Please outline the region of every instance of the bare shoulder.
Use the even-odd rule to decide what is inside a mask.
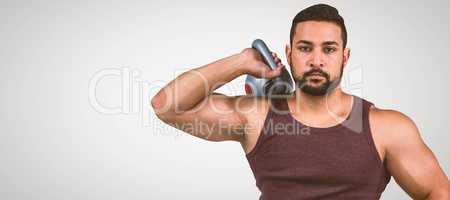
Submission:
[[[243,148],[245,153],[249,153],[255,146],[259,136],[264,124],[270,105],[270,101],[268,98],[264,97],[245,96],[241,96],[236,98],[235,103],[237,112],[246,119],[245,138],[240,142]]]
[[[382,147],[380,148],[393,148],[401,146],[407,143],[416,143],[421,141],[420,134],[415,124],[412,119],[403,113],[395,110],[386,109],[382,109],[372,106],[369,113],[370,125],[371,130],[374,137]]]
[[[408,130],[415,130],[416,126],[412,119],[403,113],[399,111],[387,109],[382,109],[372,106],[369,113],[370,121],[377,129],[381,129],[388,133],[396,135],[400,135],[409,132]],[[402,135],[405,136],[407,135]]]

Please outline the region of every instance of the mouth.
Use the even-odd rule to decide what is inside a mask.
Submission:
[[[314,73],[310,75],[307,77],[315,78],[313,79],[322,78],[326,78],[320,73]]]
[[[318,84],[324,81],[325,78],[321,76],[312,76],[309,78],[309,82],[312,84]]]

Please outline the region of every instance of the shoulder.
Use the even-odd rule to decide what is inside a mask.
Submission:
[[[276,102],[269,98],[266,97],[242,96],[236,101],[237,108],[237,112],[241,114],[240,115],[246,119],[246,130],[247,136],[252,135],[258,135],[269,113],[269,112]]]
[[[276,104],[282,102],[276,100],[265,97],[244,96],[240,96],[235,98],[236,107],[236,111],[242,116],[246,119],[245,130],[245,136],[241,142],[243,148],[245,153],[247,154],[252,151],[256,144],[261,134],[261,131],[268,116],[270,109]]]
[[[374,106],[373,106],[369,108],[369,116],[370,122],[380,128],[384,128],[389,130],[393,130],[389,132],[394,132],[403,130],[414,129],[416,128],[415,124],[412,119],[403,113],[399,111],[387,109],[381,109]]]
[[[403,113],[399,111],[387,109],[381,109],[373,106],[369,109],[369,113],[370,127],[373,134],[379,137],[383,144],[387,147],[398,146],[408,142],[420,140],[420,135],[416,125],[412,119]]]

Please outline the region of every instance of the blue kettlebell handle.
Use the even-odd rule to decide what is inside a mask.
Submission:
[[[256,49],[261,55],[266,64],[273,70],[277,69],[277,65],[273,59],[271,53],[268,48],[266,44],[260,39],[255,39],[252,43],[252,48]]]

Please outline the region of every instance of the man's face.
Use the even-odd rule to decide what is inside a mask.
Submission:
[[[341,30],[339,26],[331,22],[313,21],[305,21],[297,24],[295,34],[292,41],[291,47],[287,46],[286,51],[288,62],[291,67],[292,74],[297,86],[301,91],[314,96],[320,96],[324,95],[339,85],[339,82],[342,75],[343,69],[349,57],[350,49],[343,49],[343,41],[341,35]]]

